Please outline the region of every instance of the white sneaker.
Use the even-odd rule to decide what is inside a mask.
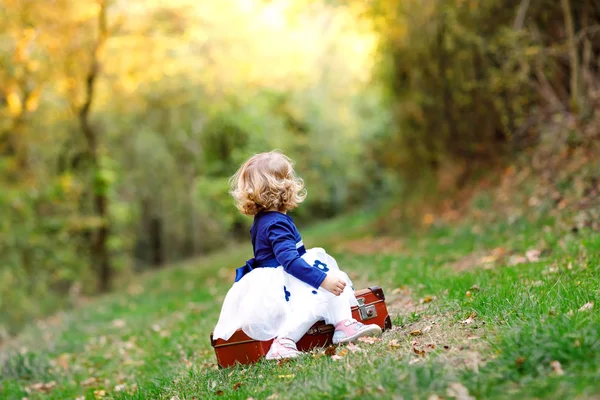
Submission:
[[[276,360],[288,358],[294,358],[300,356],[301,352],[297,350],[296,343],[290,339],[284,338],[276,338],[273,342],[265,358],[268,360]]]

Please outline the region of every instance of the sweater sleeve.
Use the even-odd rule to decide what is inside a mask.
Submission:
[[[283,221],[277,221],[268,227],[268,238],[271,244],[276,259],[284,268],[286,272],[300,280],[318,289],[320,285],[327,275],[318,268],[311,267],[305,260],[301,258],[296,247],[296,242],[293,228],[287,223]]]

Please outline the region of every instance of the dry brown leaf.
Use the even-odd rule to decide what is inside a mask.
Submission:
[[[340,356],[344,356],[348,354],[348,349],[344,348],[343,350],[342,348],[338,354]]]
[[[448,396],[456,399],[457,400],[475,400],[475,398],[469,395],[468,389],[463,385],[460,383],[456,382],[450,384],[447,390],[447,394]]]
[[[523,365],[526,360],[526,357],[520,357],[516,359],[515,362],[516,367],[519,368]]]
[[[345,347],[350,351],[355,352],[362,352],[363,350],[358,346],[353,343],[347,343],[349,344]]]
[[[425,355],[425,351],[417,348],[415,347],[413,347],[413,352],[418,355],[422,357],[426,356]]]
[[[373,344],[382,340],[379,338],[367,336],[364,337],[362,337],[358,338],[358,341],[369,344]]]
[[[79,384],[83,387],[87,387],[94,386],[97,382],[98,381],[97,378],[93,377],[89,377],[91,378],[88,378]]]
[[[233,390],[237,390],[238,389],[242,386],[242,382],[238,382],[233,385]]]
[[[476,284],[474,285],[469,289],[475,292],[478,292],[482,289],[477,285]]]
[[[593,302],[589,302],[580,307],[578,311],[581,312],[585,311],[590,310],[593,308],[594,303]]]
[[[106,395],[106,391],[104,390],[95,390],[94,393],[94,397],[97,399],[104,398]]]
[[[116,392],[120,392],[125,390],[127,386],[126,384],[119,384],[114,387],[114,391]]]
[[[336,354],[336,346],[332,345],[330,345],[324,350],[324,354],[328,356],[332,356]]]
[[[527,262],[528,260],[526,257],[522,256],[512,256],[509,260],[509,265],[517,265],[522,264]]]
[[[529,262],[536,262],[540,260],[541,251],[536,249],[532,249],[527,251],[525,256]]]
[[[56,360],[56,364],[59,366],[63,369],[68,371],[70,368],[69,364],[70,354],[64,353],[63,352]]]
[[[425,297],[421,299],[420,298],[420,302],[421,304],[428,303],[434,300],[433,299],[433,298],[429,295]]]
[[[112,321],[112,326],[116,328],[121,328],[125,327],[126,324],[124,320],[120,319],[116,319]]]
[[[397,339],[393,339],[388,343],[389,347],[394,348],[400,348],[401,346]]]
[[[460,322],[462,323],[465,324],[470,324],[474,322],[477,315],[475,312],[472,312],[467,319],[466,319]]]
[[[214,393],[218,396],[222,396],[224,395],[224,391],[222,390],[218,390]]]
[[[560,362],[556,360],[552,361],[551,361],[550,365],[555,374],[560,375],[564,375],[564,370],[563,370]]]
[[[27,391],[29,392],[34,391],[38,392],[47,393],[51,392],[56,386],[56,382],[54,381],[50,381],[52,382],[44,383],[39,383],[33,384],[27,387]]]

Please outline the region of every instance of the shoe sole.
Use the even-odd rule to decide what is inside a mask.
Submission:
[[[379,335],[382,333],[382,329],[379,326],[375,325],[367,329],[359,332],[352,336],[339,340],[333,339],[333,344],[342,344],[351,342],[356,340],[361,337],[367,336],[371,336],[376,334]]]

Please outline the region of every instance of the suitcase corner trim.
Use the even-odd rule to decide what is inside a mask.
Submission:
[[[384,292],[382,288],[378,286],[372,286],[368,288],[377,298],[381,300],[385,300],[385,296]]]

